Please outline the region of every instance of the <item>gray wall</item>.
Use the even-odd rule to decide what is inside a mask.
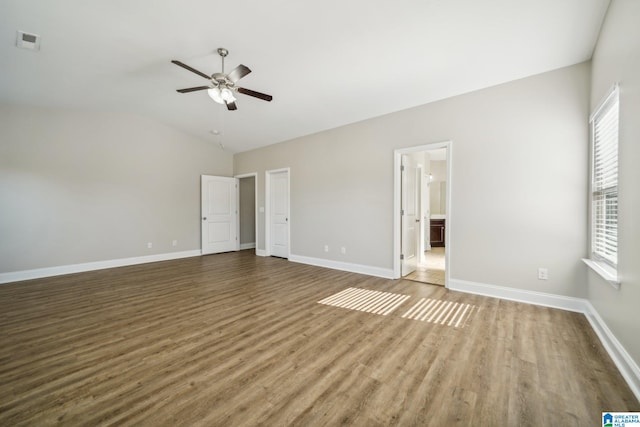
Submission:
[[[452,139],[452,205],[448,210],[454,225],[452,229],[451,278],[578,297],[586,297],[584,265],[579,260],[586,255],[586,217],[588,178],[588,125],[590,63],[570,67],[338,128],[234,156],[234,173],[257,172],[264,177],[264,170],[291,167],[291,254],[319,258],[389,269],[393,268],[393,149]],[[264,249],[264,214],[259,216],[258,248]],[[549,281],[537,281],[537,267],[548,267]],[[264,206],[264,187],[261,183],[259,190],[259,206]],[[326,243],[333,249],[328,254],[322,250]],[[344,256],[337,249],[342,246],[348,249]]]
[[[435,161],[431,160],[430,164],[432,180],[430,184],[430,210],[431,214],[446,214],[446,161],[439,160]]]
[[[622,283],[619,291],[613,288],[593,272],[589,271],[588,281],[589,299],[613,333],[624,346],[636,363],[640,365],[640,197],[640,168],[638,164],[640,157],[640,26],[637,21],[640,16],[640,2],[633,0],[612,0],[593,58],[591,104],[592,110],[606,94],[614,82],[620,82],[619,184],[618,273]]]
[[[430,163],[431,168],[431,172],[433,176],[433,181],[441,182],[442,181],[446,181],[446,161],[442,160],[431,160]]]
[[[1,105],[0,113],[0,273],[189,250],[200,249],[200,174],[232,176],[232,156],[211,143],[204,142],[155,121],[131,115]],[[153,242],[153,249],[147,249],[147,242]],[[178,246],[172,246],[172,240],[178,240]]]

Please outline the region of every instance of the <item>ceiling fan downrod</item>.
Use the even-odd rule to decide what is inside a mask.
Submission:
[[[221,73],[224,74],[224,60],[225,58],[228,54],[229,53],[227,49],[223,48],[218,48],[217,51],[218,53],[221,57],[222,65],[222,69]]]

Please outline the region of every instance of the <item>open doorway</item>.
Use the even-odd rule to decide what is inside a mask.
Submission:
[[[395,208],[394,247],[394,277],[443,286],[447,286],[450,266],[449,262],[451,222],[451,187],[450,183],[451,169],[451,142],[442,142],[403,149],[395,150],[395,169],[394,204]]]
[[[235,176],[238,180],[238,226],[239,250],[248,250],[256,248],[256,241],[257,219],[256,209],[257,203],[257,173]]]

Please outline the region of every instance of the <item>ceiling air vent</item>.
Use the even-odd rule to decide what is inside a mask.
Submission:
[[[40,36],[31,33],[27,33],[22,31],[17,31],[17,37],[16,46],[19,48],[36,51],[40,50]]]

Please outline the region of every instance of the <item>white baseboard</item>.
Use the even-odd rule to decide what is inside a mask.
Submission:
[[[599,314],[590,302],[586,301],[587,310],[585,314],[591,326],[599,338],[607,352],[612,359],[638,400],[640,400],[640,368],[631,357],[623,346],[613,334]]]
[[[559,295],[505,287],[461,280],[455,279],[450,279],[447,287],[451,290],[481,295],[514,301],[555,308],[571,311],[585,313],[587,301],[584,299]]]
[[[83,272],[110,268],[170,260],[198,256],[202,255],[200,250],[192,250],[188,251],[174,252],[169,253],[101,261],[69,265],[51,267],[19,271],[3,273],[0,273],[0,284],[19,281]]]
[[[268,256],[267,251],[263,249],[256,249],[256,255],[259,256],[264,257]]]
[[[242,250],[244,250],[256,248],[256,243],[254,242],[252,243],[242,243],[239,245],[239,249]]]
[[[338,270],[345,271],[390,279],[393,279],[393,269],[389,269],[337,261],[311,257],[290,254],[289,261],[305,264],[328,268]]]
[[[605,349],[614,362],[623,377],[639,401],[640,399],[640,369],[636,363],[611,331],[590,302],[584,299],[511,288],[454,279],[449,279],[448,288],[452,290],[537,305],[583,313],[599,338]]]

